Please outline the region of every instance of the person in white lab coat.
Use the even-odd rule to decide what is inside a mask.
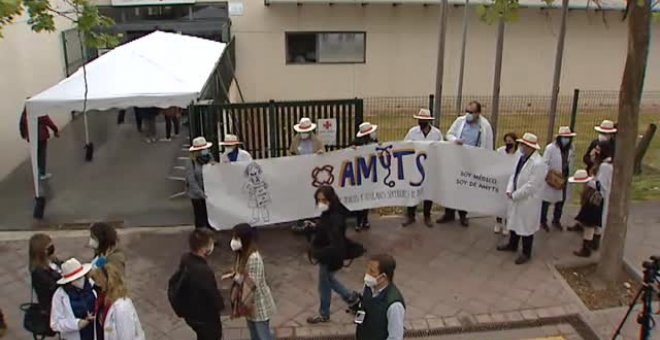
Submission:
[[[575,147],[572,140],[577,135],[566,126],[561,126],[559,130],[554,142],[547,145],[543,157],[544,161],[548,167],[548,172],[547,177],[551,171],[557,176],[561,176],[565,182],[561,189],[553,188],[547,181],[543,184],[541,216],[540,221],[541,226],[545,231],[549,231],[547,220],[547,216],[550,205],[554,205],[554,209],[552,222],[552,226],[563,232],[563,227],[561,223],[561,219],[564,202],[570,201],[570,195],[571,191],[566,182],[574,166],[575,160]]]
[[[60,333],[61,338],[67,340],[96,340],[96,327],[97,323],[95,318],[96,300],[96,294],[90,282],[86,277],[93,265],[89,264],[82,264],[73,257],[62,264],[62,278],[57,282],[60,286],[55,292],[53,296],[51,308],[50,325],[53,330]]]
[[[430,110],[426,109],[420,109],[419,114],[412,116],[418,120],[418,126],[412,127],[408,132],[404,139],[406,141],[442,141],[443,137],[441,131],[432,125],[434,118],[431,114]],[[433,227],[431,219],[431,211],[433,202],[429,200],[425,200],[423,203],[424,224],[429,228]],[[407,207],[407,216],[406,221],[401,225],[404,227],[414,224],[416,221],[415,215],[417,206]]]
[[[491,125],[486,118],[481,115],[481,104],[476,101],[472,101],[467,106],[465,115],[458,117],[447,132],[447,140],[459,145],[468,145],[474,147],[483,148],[489,150],[493,150],[493,133]],[[445,214],[439,219],[436,222],[441,224],[451,222],[455,220],[455,210],[450,208],[445,208]],[[468,227],[467,211],[459,210],[460,224],[464,227]]]
[[[508,156],[517,161],[522,155],[520,150],[516,141],[518,137],[515,132],[509,132],[504,135],[503,140],[505,145],[498,148],[497,151],[499,153]],[[503,222],[503,217],[496,217],[496,223],[494,227],[494,233],[499,235],[500,231],[503,235],[508,235],[508,230]]]
[[[224,151],[219,160],[223,163],[231,163],[236,162],[251,161],[252,157],[249,152],[244,150],[239,147],[243,144],[236,135],[227,134],[222,142],[219,143],[220,146],[224,147]]]
[[[144,340],[145,336],[136,310],[131,299],[128,296],[128,292],[124,280],[123,275],[119,268],[113,264],[104,262],[98,264],[97,268],[91,271],[90,275],[101,292],[98,297],[99,302],[96,317],[102,327],[104,340]]]
[[[592,149],[591,156],[591,161],[592,167],[588,172],[584,170],[578,170],[575,175],[568,180],[573,183],[587,183],[583,191],[580,210],[576,219],[583,227],[583,243],[581,249],[573,253],[580,257],[589,257],[592,250],[599,250],[602,232],[606,224],[611,188],[612,176],[613,172],[611,143],[605,141],[599,143]]]
[[[522,236],[523,252],[514,262],[518,265],[526,263],[531,259],[534,234],[539,228],[538,220],[540,216],[541,202],[540,192],[542,183],[547,172],[547,167],[538,153],[539,148],[537,136],[531,133],[525,133],[522,138],[517,140],[520,144],[523,155],[518,162],[507,186],[506,195],[511,201],[508,215],[507,228],[510,232],[509,243],[497,247],[497,251],[504,251],[517,252],[519,241]]]

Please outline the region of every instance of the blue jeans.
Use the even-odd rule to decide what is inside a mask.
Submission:
[[[335,277],[336,270],[335,272],[329,271],[326,265],[320,264],[319,267],[319,282],[318,287],[320,298],[320,303],[321,303],[319,312],[320,316],[329,318],[330,314],[331,296],[332,291],[334,291],[340,295],[343,300],[347,302],[356,297],[356,293],[349,290],[340,282]]]
[[[273,340],[274,338],[271,332],[269,325],[269,320],[263,321],[253,321],[247,320],[247,324],[249,331],[251,340]]]

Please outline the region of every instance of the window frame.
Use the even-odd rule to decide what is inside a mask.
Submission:
[[[284,31],[285,55],[285,65],[336,65],[359,64],[366,64],[367,60],[367,31]],[[322,34],[362,34],[364,38],[363,50],[362,53],[363,57],[362,61],[344,61],[322,62],[318,61],[319,57],[319,36]],[[289,59],[289,36],[297,34],[311,34],[315,35],[316,41],[316,51],[317,61],[304,63],[290,62]]]

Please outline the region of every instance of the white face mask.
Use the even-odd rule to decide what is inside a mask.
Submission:
[[[378,285],[378,281],[376,277],[374,277],[367,273],[364,277],[364,283],[367,287],[372,288],[373,288]]]
[[[76,280],[71,282],[72,285],[77,288],[82,289],[83,289],[86,281],[84,276]]]
[[[473,113],[469,113],[469,112],[465,114],[465,117],[467,122],[471,122],[474,121],[475,117]]]
[[[609,135],[603,134],[599,134],[598,136],[598,140],[602,142],[608,141],[610,139]]]
[[[310,133],[300,133],[301,139],[308,139],[310,137]]]
[[[88,242],[88,247],[92,248],[93,249],[98,249],[99,244],[97,240],[91,237],[90,238]]]
[[[242,243],[240,239],[237,239],[233,238],[230,242],[230,246],[231,250],[235,252],[241,250],[242,248]]]
[[[328,204],[323,202],[319,202],[317,205],[317,209],[322,212],[326,212],[329,208],[329,206]]]
[[[227,146],[227,151],[231,153],[232,152],[233,152],[238,148],[235,146],[229,146],[228,148]]]

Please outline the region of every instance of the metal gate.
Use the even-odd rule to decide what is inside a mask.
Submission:
[[[217,142],[223,140],[225,134],[236,134],[244,143],[244,147],[255,159],[286,156],[294,134],[293,125],[298,123],[301,117],[307,117],[315,122],[319,119],[336,119],[337,136],[334,146],[326,146],[327,151],[348,147],[354,138],[359,126],[363,120],[363,100],[357,99],[307,101],[267,102],[214,105],[193,105],[190,111],[190,125],[191,137],[203,135],[215,145],[212,150],[217,160],[219,155],[219,148]]]

